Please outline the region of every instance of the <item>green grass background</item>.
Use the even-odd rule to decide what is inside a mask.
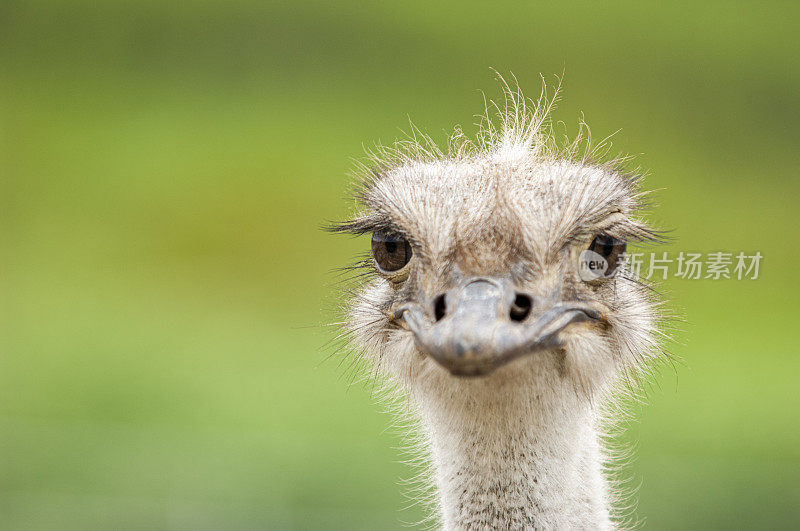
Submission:
[[[758,281],[670,281],[665,288],[688,322],[673,351],[683,360],[651,382],[648,407],[634,407],[637,419],[623,435],[639,449],[630,471],[639,490],[637,516],[653,529],[799,528],[800,524],[800,353],[798,349],[798,169],[800,63],[797,3],[682,2],[678,3],[362,2],[3,0],[0,11],[0,527],[8,529],[68,529],[389,528],[420,518],[396,483],[413,472],[400,462],[400,439],[364,384],[350,386],[346,366],[321,347],[333,332],[322,327],[336,279],[330,272],[366,249],[368,241],[324,234],[319,225],[348,215],[347,172],[366,144],[395,139],[410,118],[440,141],[459,122],[469,131],[483,105],[480,91],[500,95],[489,67],[514,74],[531,95],[538,93],[540,71],[548,77],[566,71],[562,101],[554,115],[573,133],[582,112],[597,139],[616,131],[614,149],[638,154],[637,162],[650,170],[647,187],[662,189],[652,220],[673,229],[669,251],[759,251],[765,256]]]

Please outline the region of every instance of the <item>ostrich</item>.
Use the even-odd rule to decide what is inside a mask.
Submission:
[[[603,443],[609,408],[659,356],[659,331],[663,316],[655,292],[632,275],[624,263],[627,241],[658,240],[658,233],[639,218],[643,205],[639,174],[624,169],[624,159],[607,160],[607,149],[592,148],[586,134],[571,142],[557,142],[548,116],[555,100],[544,89],[536,102],[504,83],[504,103],[486,105],[476,140],[469,140],[457,127],[444,151],[417,130],[408,140],[377,149],[362,169],[356,192],[357,212],[350,220],[333,225],[333,231],[371,235],[371,256],[355,265],[366,268],[367,282],[356,291],[346,308],[345,333],[363,360],[396,390],[419,426],[421,446],[430,465],[437,522],[447,529],[605,529],[620,526],[616,488],[607,469],[609,453]],[[586,276],[587,252],[603,265]]]

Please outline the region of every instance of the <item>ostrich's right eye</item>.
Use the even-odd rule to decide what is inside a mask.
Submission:
[[[373,233],[371,242],[372,254],[379,269],[385,272],[394,272],[400,270],[410,261],[412,254],[411,247],[407,241],[401,237],[389,235],[383,232],[377,231]]]
[[[625,240],[618,239],[611,236],[601,234],[596,236],[589,246],[589,250],[601,255],[606,260],[608,265],[605,274],[606,277],[611,276],[616,270],[620,256],[626,252],[627,244]]]

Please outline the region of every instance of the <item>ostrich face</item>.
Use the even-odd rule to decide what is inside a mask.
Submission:
[[[467,386],[472,381],[518,381],[542,385],[554,378],[585,390],[595,389],[621,370],[638,366],[653,348],[655,305],[646,288],[631,278],[620,257],[628,240],[647,238],[654,233],[634,217],[639,206],[636,179],[605,165],[596,165],[545,156],[529,142],[511,142],[507,137],[466,156],[441,156],[419,161],[410,157],[380,171],[364,186],[362,214],[338,227],[342,231],[372,234],[372,258],[364,263],[376,274],[351,301],[348,327],[357,344],[371,362],[412,390],[425,381]],[[580,274],[586,249],[603,256],[608,267],[597,279]]]

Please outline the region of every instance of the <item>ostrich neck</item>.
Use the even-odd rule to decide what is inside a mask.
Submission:
[[[445,404],[428,401],[422,412],[430,439],[445,529],[498,529],[611,528],[605,480],[602,471],[601,453],[592,410],[573,396],[573,403],[564,403],[563,396],[552,398],[552,404],[543,403],[541,396],[519,400],[500,398],[486,403],[476,400],[460,402],[448,396]]]

